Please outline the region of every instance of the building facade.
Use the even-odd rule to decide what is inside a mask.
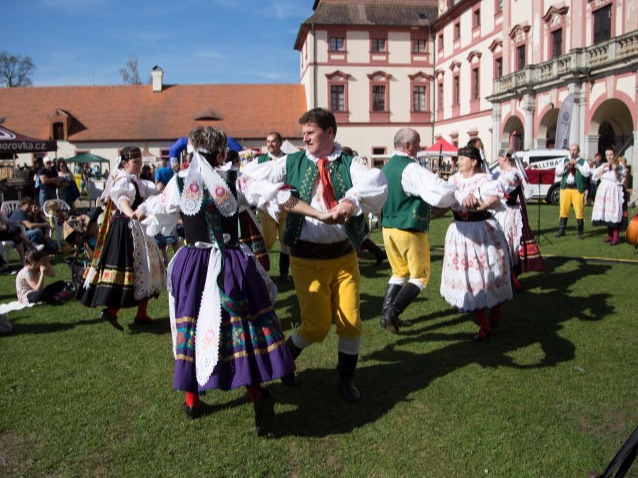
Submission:
[[[365,155],[391,153],[393,133],[401,126],[411,126],[420,131],[424,147],[441,137],[460,147],[477,135],[483,141],[488,159],[495,160],[496,151],[502,147],[512,147],[518,150],[555,147],[562,103],[573,102],[567,143],[580,143],[583,156],[590,158],[611,143],[634,165],[638,162],[633,145],[637,136],[638,102],[638,0],[440,0],[436,2],[397,0],[315,0],[313,13],[301,26],[294,46],[300,53],[301,81],[305,88],[308,107],[323,106],[333,110],[339,122],[338,140]]]
[[[300,27],[295,45],[300,54],[301,83],[305,86],[308,107],[326,107],[335,113],[338,124],[337,140],[343,145],[351,147],[363,156],[392,154],[394,134],[399,127],[410,126],[419,131],[424,141],[431,141],[433,130],[433,94],[431,89],[434,71],[434,50],[430,26],[434,23],[437,13],[436,1],[413,0],[383,1],[316,0],[314,4],[314,12]]]

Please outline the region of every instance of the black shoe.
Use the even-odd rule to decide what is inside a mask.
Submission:
[[[183,405],[186,416],[188,420],[194,420],[200,417],[201,408],[200,404],[193,406],[188,406],[184,403]]]
[[[294,372],[282,376],[280,380],[281,380],[282,384],[288,387],[292,388],[297,386],[301,383],[299,378],[298,378]]]
[[[107,310],[108,309],[103,309],[100,315],[100,319],[108,321],[112,326],[118,330],[123,331],[124,329],[118,321],[117,317],[116,316],[112,316]]]
[[[339,387],[341,395],[343,399],[349,402],[357,402],[360,398],[360,393],[354,383],[352,378],[348,378],[342,377],[339,381]]]
[[[284,283],[292,283],[293,281],[289,274],[283,274],[279,276],[279,282]]]
[[[475,334],[472,338],[472,340],[476,342],[482,342],[487,340],[490,334],[490,332],[485,332],[482,330]]]
[[[394,334],[398,334],[400,325],[398,317],[393,312],[391,308],[390,308],[382,315],[380,323],[380,327]]]
[[[258,436],[264,436],[274,432],[275,424],[274,399],[270,393],[266,390],[262,389],[254,404],[255,416],[255,425]]]

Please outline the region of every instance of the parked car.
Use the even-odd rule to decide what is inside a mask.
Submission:
[[[556,167],[569,157],[569,151],[561,149],[543,149],[539,150],[518,151],[514,153],[515,157],[519,158],[525,168],[531,188],[532,194],[528,199],[535,200],[544,200],[551,204],[558,205],[560,194],[560,178],[556,176],[555,171]],[[490,171],[496,176],[500,173],[497,161],[490,166]]]

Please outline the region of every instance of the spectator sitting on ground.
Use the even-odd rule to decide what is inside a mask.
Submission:
[[[65,289],[64,281],[60,280],[45,286],[45,277],[55,277],[55,272],[50,264],[48,255],[40,251],[30,251],[26,253],[24,266],[18,273],[16,277],[16,293],[19,302],[23,304],[43,303],[52,304],[59,304],[71,297],[71,293]]]

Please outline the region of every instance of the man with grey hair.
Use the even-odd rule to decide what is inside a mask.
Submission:
[[[454,195],[455,188],[431,172],[420,166],[416,159],[420,146],[420,137],[418,132],[410,128],[401,128],[395,135],[394,142],[395,152],[383,169],[388,183],[388,196],[382,210],[383,238],[387,256],[392,269],[392,275],[387,285],[383,305],[380,326],[392,333],[398,333],[400,327],[409,326],[408,322],[400,320],[399,316],[427,285],[430,275],[430,250],[428,234],[431,206],[440,207],[449,207],[455,202]]]

